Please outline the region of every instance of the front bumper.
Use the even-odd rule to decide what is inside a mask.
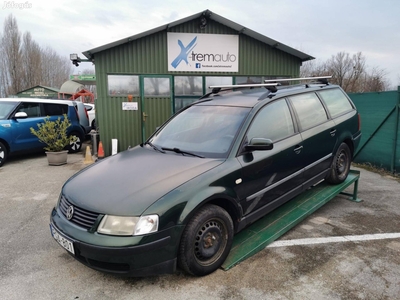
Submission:
[[[51,214],[50,221],[52,226],[65,238],[69,240],[73,243],[75,254],[68,252],[73,257],[88,267],[104,272],[120,275],[138,277],[175,272],[180,237],[184,226],[174,226],[168,229],[150,235],[126,237],[118,236],[109,236],[96,233],[92,233],[70,222],[54,208]]]

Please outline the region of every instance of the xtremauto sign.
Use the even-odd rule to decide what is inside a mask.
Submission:
[[[180,33],[168,33],[168,71],[225,72],[238,72],[239,48],[239,40],[237,35],[198,34]]]

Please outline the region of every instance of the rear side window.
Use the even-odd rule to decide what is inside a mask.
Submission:
[[[350,102],[343,92],[339,89],[330,89],[328,90],[320,91],[319,94],[326,105],[330,114],[332,118],[336,117],[353,109],[353,108]]]
[[[68,105],[62,104],[57,104],[45,103],[44,106],[44,114],[47,116],[60,116],[64,114],[68,114]]]
[[[247,134],[248,141],[254,138],[266,138],[275,141],[281,140],[289,136],[294,134],[294,128],[292,118],[287,104],[285,99],[280,100],[269,104],[261,109],[259,113],[255,117],[253,121]]]
[[[315,93],[305,93],[307,94],[302,94],[290,97],[290,99],[296,111],[302,130],[306,130],[317,125],[327,121],[328,119],[326,112],[321,102]]]

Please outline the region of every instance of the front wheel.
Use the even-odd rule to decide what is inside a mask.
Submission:
[[[180,244],[178,259],[179,266],[185,271],[190,274],[198,276],[203,276],[212,273],[222,265],[228,255],[232,245],[234,228],[232,220],[230,216],[225,210],[218,206],[214,205],[207,205],[198,210],[184,230]]]
[[[79,134],[75,132],[72,132],[71,135],[75,137],[75,141],[70,143],[69,147],[68,149],[70,153],[75,153],[79,152],[82,148],[83,142],[83,137]]]
[[[339,147],[333,159],[330,172],[326,179],[327,182],[333,184],[338,184],[343,182],[347,177],[349,173],[350,169],[352,155],[350,149],[346,143],[342,143]]]
[[[3,165],[7,158],[8,153],[7,150],[7,149],[4,144],[0,142],[0,168]]]

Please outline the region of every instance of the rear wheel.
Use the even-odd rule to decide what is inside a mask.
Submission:
[[[82,148],[83,142],[83,137],[79,134],[76,132],[72,132],[70,136],[75,136],[75,141],[71,143],[70,144],[68,149],[70,153],[75,153],[79,152]]]
[[[7,149],[4,144],[0,142],[0,168],[3,165],[7,158],[8,154]]]
[[[179,266],[185,271],[190,274],[198,276],[203,276],[213,272],[220,267],[228,255],[233,241],[233,223],[231,217],[225,210],[218,206],[214,205],[206,205],[197,212],[189,222],[184,231],[182,237],[180,244],[178,259]]]
[[[346,179],[348,175],[350,170],[351,160],[352,155],[350,149],[346,143],[342,143],[339,147],[333,159],[330,172],[326,179],[326,181],[333,184],[337,184],[342,183]]]

